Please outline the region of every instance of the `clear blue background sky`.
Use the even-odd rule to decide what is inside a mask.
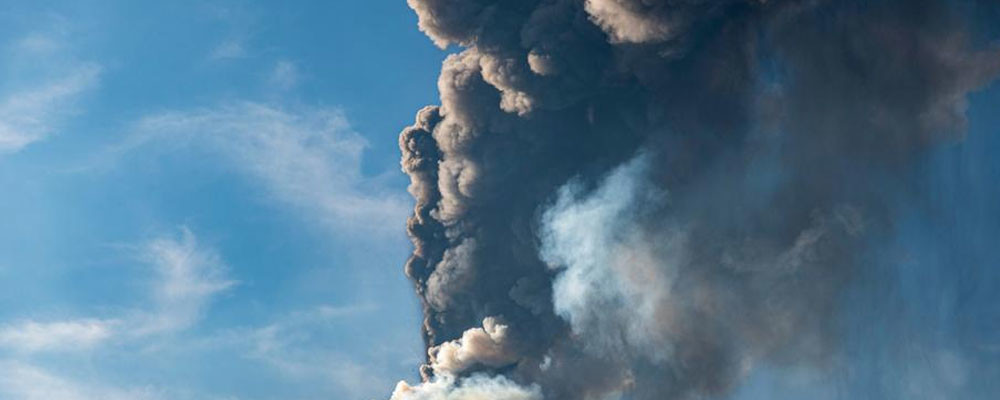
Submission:
[[[150,2],[106,1],[0,1],[0,372],[0,399],[363,399],[385,397],[399,378],[413,380],[422,357],[418,306],[401,269],[409,250],[403,224],[411,204],[398,163],[397,135],[420,107],[437,101],[436,75],[444,56],[416,28],[416,18],[403,1],[187,1]]]
[[[411,203],[398,164],[397,135],[420,107],[437,102],[436,74],[445,55],[416,29],[416,18],[402,0],[257,2],[249,1],[0,1],[0,400],[152,399],[385,399],[398,379],[414,379],[423,352],[419,336],[419,310],[401,268],[410,248],[402,229]],[[1000,90],[995,86],[971,98],[969,138],[927,156],[923,191],[936,194],[929,205],[899,205],[900,236],[888,256],[905,283],[895,297],[908,305],[896,319],[849,337],[847,353],[857,360],[846,392],[817,370],[790,374],[759,368],[737,394],[740,399],[801,398],[879,398],[885,382],[866,382],[864,368],[898,368],[899,393],[952,393],[983,376],[995,376],[1000,345],[996,341],[1000,279],[995,241],[1000,235],[1000,163],[990,153],[1000,147]],[[933,349],[901,367],[891,350],[873,349],[871,332],[895,336],[917,349]]]

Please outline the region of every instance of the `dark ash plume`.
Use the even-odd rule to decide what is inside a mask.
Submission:
[[[966,95],[990,82],[1000,71],[1000,51],[982,47],[969,29],[971,9],[939,0],[407,0],[419,17],[419,26],[438,46],[459,45],[465,50],[446,59],[438,82],[442,105],[421,110],[414,125],[401,132],[402,168],[411,177],[416,206],[407,226],[416,249],[406,267],[425,308],[424,334],[429,353],[420,386],[398,386],[393,399],[679,399],[725,396],[756,365],[824,366],[834,362],[838,335],[835,322],[842,290],[864,273],[870,245],[891,234],[890,199],[908,194],[913,160],[933,146],[963,135]]]

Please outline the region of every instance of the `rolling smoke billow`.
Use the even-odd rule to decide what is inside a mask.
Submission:
[[[995,40],[996,4],[988,1],[881,0],[408,0],[423,30],[439,47],[461,49],[445,60],[438,83],[441,105],[425,107],[400,135],[403,170],[410,176],[416,205],[407,227],[415,249],[405,268],[423,304],[427,356],[420,383],[398,383],[391,400],[507,400],[704,399],[737,397],[746,383],[764,375],[787,381],[811,376],[836,387],[812,398],[855,398],[861,385],[870,398],[986,398],[1000,388],[996,343],[983,345],[979,355],[966,357],[967,349],[931,350],[892,327],[900,269],[887,250],[899,235],[899,204],[921,204],[921,164],[933,149],[964,140],[968,97],[1000,75],[1000,51]],[[931,357],[943,369],[919,370],[909,361]]]

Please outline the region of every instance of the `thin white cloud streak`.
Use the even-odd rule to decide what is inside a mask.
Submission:
[[[241,58],[246,56],[246,49],[241,41],[233,39],[229,39],[222,42],[211,51],[210,56],[211,60],[224,60]]]
[[[340,307],[330,306],[321,306],[308,311],[293,313],[286,318],[265,326],[237,333],[232,337],[238,341],[244,341],[247,348],[246,358],[263,362],[288,378],[316,385],[326,385],[331,393],[345,394],[352,398],[364,398],[385,387],[392,382],[387,376],[380,376],[376,367],[350,358],[334,349],[330,349],[311,343],[315,335],[324,335],[324,329],[342,322],[344,318],[377,311],[377,306],[365,304]]]
[[[75,54],[75,49],[70,38],[71,27],[66,20],[56,16],[51,25],[39,31],[30,33],[5,43],[0,71],[5,72],[0,78],[6,81],[8,89],[0,94],[0,154],[17,152],[31,144],[47,138],[63,127],[70,118],[80,113],[80,96],[98,86],[102,70],[101,64],[80,60]]]
[[[200,12],[206,13],[206,17],[216,21],[219,28],[225,29],[225,36],[208,52],[208,60],[213,61],[222,61],[245,58],[252,54],[254,49],[248,46],[258,29],[256,25],[259,18],[253,7],[247,7],[246,3],[235,7],[231,7],[220,4],[212,4],[215,2],[207,2],[198,8]]]
[[[409,210],[409,202],[401,192],[387,189],[378,178],[365,177],[361,170],[362,155],[368,144],[364,138],[352,130],[342,112],[332,108],[306,108],[292,111],[257,103],[244,102],[209,109],[168,112],[149,116],[139,121],[132,136],[111,151],[113,158],[151,146],[191,146],[212,151],[260,184],[271,197],[303,212],[307,217],[335,230],[363,231],[367,233],[402,234],[402,223]]]
[[[117,339],[119,343],[159,334],[166,334],[190,328],[202,318],[212,299],[238,283],[227,277],[228,268],[214,249],[200,245],[192,231],[182,227],[180,237],[160,237],[138,247],[139,259],[151,266],[155,275],[151,289],[150,308],[136,310],[118,318],[106,319],[76,319],[43,322],[31,320],[0,326],[0,348],[22,354],[46,352],[66,352],[89,351],[100,345]]]
[[[269,76],[269,83],[275,87],[284,90],[289,90],[297,86],[300,79],[300,73],[298,68],[295,63],[287,60],[281,60],[276,63]]]
[[[19,151],[30,144],[43,139],[50,135],[70,116],[75,113],[74,103],[83,92],[96,86],[102,68],[94,63],[82,63],[72,68],[59,77],[13,93],[6,94],[0,102],[0,153],[11,153]]]
[[[65,378],[33,365],[17,361],[5,360],[0,360],[0,398],[7,400],[154,400],[164,398],[158,392],[148,388],[130,388],[126,389],[99,385],[89,382],[78,381]]]
[[[26,321],[15,324],[8,324],[0,327],[0,347],[20,352],[63,351],[79,351],[88,350],[110,338],[118,321],[112,320],[83,319],[77,320],[49,322],[45,323],[33,321]]]
[[[143,247],[143,257],[155,270],[157,278],[153,293],[155,310],[140,318],[140,322],[130,330],[133,335],[143,335],[187,329],[200,319],[213,297],[234,286],[237,282],[227,278],[227,267],[215,250],[199,245],[195,236],[188,228],[183,227],[180,238],[163,237],[152,240]]]
[[[26,53],[43,54],[49,55],[63,48],[63,44],[59,41],[47,35],[39,34],[29,34],[14,42],[13,47],[15,51]]]

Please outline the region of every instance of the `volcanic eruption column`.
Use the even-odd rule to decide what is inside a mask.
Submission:
[[[425,107],[400,135],[403,169],[409,176],[416,205],[407,227],[415,249],[405,268],[423,304],[427,359],[421,384],[398,384],[392,400],[684,399],[727,396],[757,365],[823,367],[837,361],[839,309],[843,290],[875,269],[873,248],[893,234],[892,204],[912,193],[913,161],[935,146],[963,138],[967,94],[985,86],[1000,72],[1000,52],[983,39],[974,17],[980,4],[925,0],[407,0],[419,17],[419,27],[440,47],[459,46],[461,51],[445,59],[438,83],[441,105]]]

